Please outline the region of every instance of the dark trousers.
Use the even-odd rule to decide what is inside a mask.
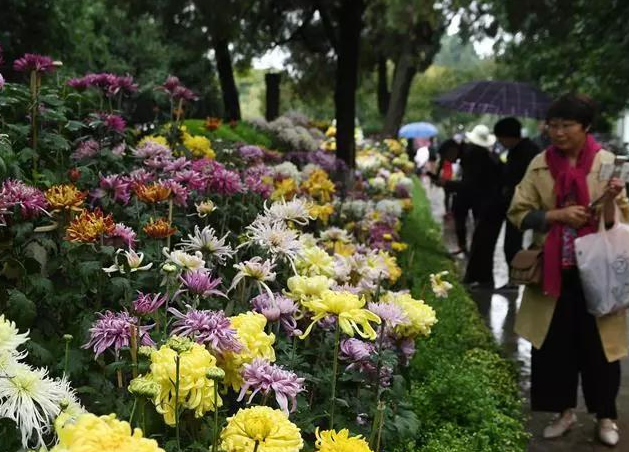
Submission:
[[[558,300],[548,334],[541,348],[532,350],[531,389],[531,406],[533,411],[562,412],[577,405],[577,393],[580,375],[583,392],[588,412],[595,413],[598,419],[606,418],[617,419],[616,400],[620,384],[620,361],[608,362],[605,356],[595,318],[586,311],[585,301],[577,269],[563,271],[561,296]]]
[[[460,249],[464,250],[468,250],[467,241],[467,222],[470,210],[471,210],[476,221],[479,215],[478,207],[473,202],[473,198],[466,193],[458,192],[454,195],[454,199],[452,205],[453,216],[455,225],[455,232],[457,239],[457,243]]]
[[[483,284],[493,286],[494,282],[493,271],[493,261],[496,244],[504,218],[504,212],[500,207],[494,204],[490,204],[482,208],[477,221],[472,240],[469,259],[464,280],[467,283],[477,282]]]
[[[523,233],[507,219],[505,223],[505,233],[504,246],[503,248],[507,264],[511,267],[511,262],[516,254],[522,249]]]

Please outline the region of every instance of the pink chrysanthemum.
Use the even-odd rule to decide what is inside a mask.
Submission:
[[[242,373],[244,382],[237,400],[241,401],[249,390],[254,390],[246,403],[250,403],[258,392],[267,395],[273,390],[276,400],[281,410],[288,415],[289,411],[288,402],[290,398],[291,404],[290,412],[294,412],[297,404],[296,399],[297,394],[305,390],[303,384],[305,379],[297,376],[294,372],[284,369],[278,365],[272,364],[260,358],[255,358],[251,364],[245,364]]]
[[[138,319],[129,315],[127,312],[114,313],[107,310],[104,314],[97,313],[98,318],[90,329],[90,340],[81,347],[86,349],[92,348],[96,357],[113,347],[116,358],[120,349],[130,345],[131,333],[131,327],[138,325]],[[148,332],[153,326],[140,326],[138,334],[139,338],[139,344],[144,345],[155,345]]]
[[[185,170],[179,171],[174,175],[173,180],[186,185],[190,190],[205,191],[207,185],[208,177],[197,171],[193,170],[189,170]]]
[[[155,312],[166,302],[168,298],[168,294],[154,293],[145,293],[138,291],[138,296],[133,302],[133,309],[136,314],[143,315],[150,314]]]
[[[0,205],[4,207],[7,214],[14,206],[19,206],[22,217],[28,219],[35,218],[46,212],[48,207],[48,203],[43,193],[37,188],[29,186],[18,180],[6,179],[0,187]],[[0,216],[0,224],[4,224],[4,220]]]
[[[47,56],[36,54],[27,53],[20,58],[14,61],[13,68],[16,72],[29,72],[34,71],[40,73],[50,73],[55,71],[56,69],[53,59]]]
[[[209,175],[208,190],[213,193],[224,195],[232,195],[238,193],[242,193],[244,190],[240,176],[237,172],[225,169],[218,169]]]
[[[151,140],[147,140],[139,146],[133,151],[133,155],[138,158],[147,159],[158,158],[166,158],[170,159],[172,156],[172,151],[168,147]]]
[[[112,200],[121,202],[126,205],[129,201],[131,196],[131,181],[125,176],[114,174],[107,176],[101,176],[100,178],[99,187],[91,192],[91,195],[95,198],[99,199],[107,195],[111,196]]]
[[[274,294],[273,299],[265,292],[251,299],[253,310],[262,314],[271,322],[280,321],[282,326],[287,333],[292,333],[297,326],[295,316],[298,310],[298,306],[293,300],[278,293]]]
[[[178,182],[172,179],[167,179],[169,180],[162,181],[162,185],[170,189],[173,196],[173,203],[178,206],[186,208],[189,194],[189,190]]]
[[[184,170],[190,166],[191,162],[185,157],[180,157],[176,159],[169,161],[167,165],[164,166],[164,172],[175,173]]]
[[[208,345],[215,353],[222,354],[229,352],[238,352],[242,350],[243,346],[238,339],[236,330],[232,326],[229,320],[222,311],[196,310],[191,308],[185,315],[174,308],[169,308],[169,312],[177,319],[173,324],[172,335],[176,335],[190,337],[198,343]]]
[[[104,124],[107,129],[113,132],[120,133],[124,133],[126,126],[126,122],[120,115],[112,114],[100,114],[99,117]]]
[[[88,139],[90,140],[81,141],[78,145],[76,149],[71,155],[71,159],[78,161],[86,159],[93,157],[99,153],[100,147],[99,143],[92,139]]]
[[[121,223],[116,223],[114,230],[106,239],[106,243],[115,247],[120,248],[132,250],[135,248],[135,244],[137,235],[135,231],[131,228]]]
[[[139,168],[129,173],[129,179],[131,180],[132,186],[135,184],[141,184],[146,185],[154,180],[154,175],[143,168]]]
[[[393,328],[398,325],[403,324],[408,322],[408,319],[402,310],[398,305],[391,303],[382,303],[370,302],[368,305],[368,310],[379,316],[384,323],[390,328]]]

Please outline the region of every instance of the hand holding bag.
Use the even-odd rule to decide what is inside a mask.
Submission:
[[[576,257],[586,302],[587,310],[593,315],[599,317],[625,309],[629,307],[629,226],[619,222],[619,210],[616,206],[614,225],[609,229],[605,228],[604,217],[602,213],[598,232],[577,238],[575,242]]]
[[[516,285],[541,285],[543,277],[543,249],[530,249],[526,250],[520,250],[514,257],[511,262],[510,279],[510,283]]]

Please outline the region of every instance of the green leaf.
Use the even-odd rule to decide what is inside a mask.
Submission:
[[[29,353],[29,357],[34,358],[38,361],[39,364],[46,365],[51,365],[54,361],[54,357],[52,353],[48,349],[38,342],[31,339],[26,345],[26,347]]]
[[[79,121],[69,120],[65,126],[65,129],[70,130],[68,131],[74,132],[79,130],[85,127],[85,125],[81,122]]]
[[[21,163],[25,163],[31,161],[37,154],[32,148],[26,147],[25,146],[18,154],[18,159]]]
[[[28,278],[29,283],[36,295],[44,296],[53,292],[54,288],[53,284],[51,280],[41,275],[37,274],[31,274]]]
[[[36,317],[37,311],[35,303],[31,300],[23,293],[17,289],[9,290],[9,297],[7,303],[6,315],[10,319],[16,322],[19,328],[27,328],[31,326],[33,321]]]

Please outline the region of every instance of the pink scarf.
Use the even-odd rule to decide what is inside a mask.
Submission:
[[[587,176],[591,170],[595,156],[601,147],[589,133],[583,148],[574,167],[570,165],[569,160],[559,149],[551,145],[546,151],[546,161],[555,182],[554,189],[556,196],[555,208],[561,208],[566,197],[570,194],[574,195],[576,204],[587,207],[590,201],[590,196],[587,181]],[[560,296],[562,281],[562,239],[564,227],[563,223],[554,223],[547,236],[544,246],[544,272],[543,285],[544,293],[556,298]],[[579,237],[595,232],[596,228],[593,222],[579,229],[577,233]]]

